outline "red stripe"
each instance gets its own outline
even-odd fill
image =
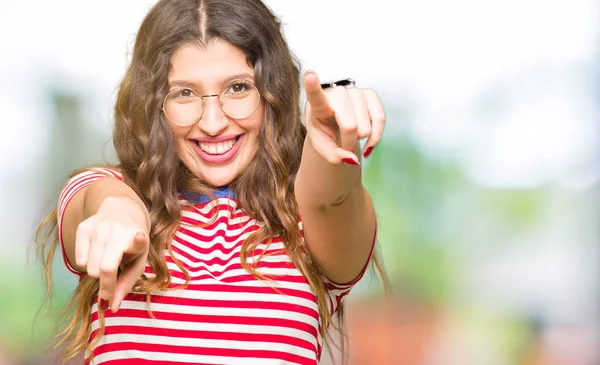
[[[208,274],[201,274],[199,275],[190,275],[192,280],[199,280],[210,279],[225,283],[253,282],[255,282],[259,279],[250,274],[244,274],[221,278],[216,278],[215,276]],[[286,275],[279,275],[271,273],[261,273],[267,280],[271,280],[285,282],[297,283],[306,284],[307,282],[306,278],[300,274],[298,276]],[[185,280],[185,275],[181,272],[171,271],[171,276],[178,279]]]
[[[194,204],[186,200],[182,195],[178,195],[178,199],[182,202],[187,202],[192,204],[187,204],[183,205],[185,211],[200,214],[201,216],[210,218],[215,213],[211,213],[216,209],[223,211],[230,211],[230,217],[234,219],[241,217],[248,215],[242,210],[237,208],[237,200],[231,196],[227,197],[221,197],[217,199],[226,199],[230,201],[226,203],[217,202],[213,201],[209,201],[199,204]],[[206,213],[202,213],[201,210],[205,210],[208,205],[215,205]]]
[[[173,253],[175,253],[188,259],[193,263],[201,264],[203,265],[193,266],[189,264],[183,264],[188,271],[204,271],[212,273],[214,275],[221,275],[228,271],[231,271],[237,269],[242,269],[242,266],[239,253],[227,260],[221,259],[216,257],[208,261],[201,260],[188,253],[181,251],[176,248],[172,248]],[[261,260],[256,263],[250,263],[251,266],[258,268],[294,269],[295,267],[293,263],[289,261],[278,261],[274,262],[270,261]],[[210,269],[209,267],[216,264],[223,267],[221,271]],[[166,255],[166,262],[174,262],[172,257]],[[252,255],[248,258],[258,257],[258,255]]]
[[[236,260],[241,263],[241,252],[235,252],[230,257],[224,258],[217,256],[214,257],[209,260],[204,259],[193,254],[182,250],[177,244],[171,247],[172,252],[187,259],[193,263],[203,263],[208,266],[216,264],[223,266],[228,264],[231,262]],[[284,256],[288,257],[285,249],[278,248],[276,249],[270,249],[266,250],[258,249],[254,250],[248,255],[248,259],[253,259],[263,255],[263,257]],[[289,259],[281,258],[279,262],[284,262],[290,264],[292,268],[295,267]],[[173,258],[169,255],[165,254],[166,262],[173,262]]]
[[[97,355],[114,351],[120,351],[135,350],[147,352],[159,352],[168,353],[173,355],[180,354],[212,356],[219,356],[241,358],[276,359],[293,362],[298,364],[315,365],[315,361],[301,356],[278,351],[260,350],[220,348],[211,348],[184,346],[162,345],[131,342],[124,342],[120,343],[110,344],[100,346],[94,350],[94,354]]]
[[[92,175],[87,175],[78,179],[70,181],[66,185],[63,189],[63,192],[59,198],[59,206],[61,206],[63,210],[67,207],[66,206],[72,197],[79,191],[93,182],[101,178],[107,176],[100,174],[94,174]]]
[[[58,236],[64,264],[69,271],[79,276],[80,280],[85,274],[74,269],[68,262],[63,240],[63,233],[62,231],[64,216],[67,207],[70,201],[74,196],[78,192],[100,178],[105,177],[105,175],[99,174],[95,174],[90,176],[89,175],[84,178],[72,180],[71,182],[66,184],[59,198],[58,205]]]
[[[205,292],[228,292],[256,294],[267,294],[280,293],[284,295],[292,296],[310,300],[317,304],[316,296],[311,292],[296,289],[286,288],[259,287],[251,286],[227,285],[220,284],[214,283],[216,284],[189,284],[185,290]],[[180,284],[170,284],[169,288],[175,288]]]
[[[228,210],[223,209],[219,209],[215,207],[203,214],[204,213],[198,211],[189,209],[184,207],[184,212],[194,213],[201,216],[204,219],[199,220],[185,214],[182,217],[182,222],[188,225],[201,227],[212,220],[215,215],[224,211],[227,211],[227,213],[222,214],[213,222],[218,224],[219,220],[218,219],[225,217],[227,220],[228,227],[235,229],[241,228],[245,224],[253,220],[252,218],[238,213],[233,213]],[[239,219],[241,217],[245,217],[245,218],[236,223],[231,223],[230,221]]]
[[[221,277],[230,272],[234,270],[245,270],[239,262],[234,262],[225,266],[222,271],[208,269],[206,266],[195,267],[191,267],[188,265],[184,265],[184,267],[190,275],[195,278],[203,274],[206,274],[216,278]],[[288,262],[271,262],[261,261],[254,265],[250,265],[257,270],[262,269],[280,269],[285,270],[294,269],[293,264]],[[260,273],[264,275],[278,275],[275,273],[261,272]],[[172,262],[172,258],[167,261]]]
[[[151,364],[172,365],[190,365],[190,362],[179,362],[159,360],[152,360],[136,358],[129,358],[125,359],[112,360],[103,362],[103,365],[142,365]],[[194,363],[194,365],[221,365],[223,364],[201,363]],[[88,365],[87,361],[84,365]]]
[[[114,314],[110,311],[105,311],[105,317],[127,317],[147,319],[154,319],[172,321],[195,323],[227,324],[261,326],[274,326],[286,328],[292,328],[306,332],[316,337],[318,331],[310,324],[303,322],[290,319],[261,317],[239,316],[226,315],[228,316],[173,313],[153,310],[152,313],[154,318],[150,317],[147,310],[121,308]],[[92,322],[98,320],[98,311],[92,313]]]
[[[214,204],[214,202],[210,202],[203,204],[202,208],[196,206],[192,206],[182,203],[182,209],[184,213],[190,213],[197,214],[209,221],[215,215],[217,211],[224,211],[228,212],[227,216],[231,219],[246,218],[241,222],[246,222],[254,218],[246,215],[244,211],[240,209],[237,209],[237,204],[235,200],[229,199],[230,200],[228,204],[215,205],[205,212],[201,212],[203,211],[208,203]],[[184,218],[188,219],[192,222],[205,223],[204,221],[199,221],[191,217],[184,215]],[[180,198],[180,203],[186,199]]]
[[[217,236],[200,240],[206,244],[210,243],[212,247],[203,247],[199,244],[193,242],[195,241],[189,241],[177,235],[173,236],[173,241],[171,247],[177,247],[177,243],[178,244],[187,248],[191,250],[200,255],[211,255],[214,251],[218,251],[226,256],[230,256],[237,249],[242,245],[244,240],[238,237],[231,238],[231,240],[227,243],[232,243],[230,248],[226,248],[222,243],[218,242],[212,242]]]
[[[276,335],[264,333],[248,333],[226,332],[210,331],[186,330],[163,328],[157,328],[141,326],[119,326],[111,326],[106,328],[105,335],[119,334],[136,335],[162,336],[175,338],[196,339],[219,340],[223,340],[245,342],[266,342],[286,344],[306,349],[310,351],[317,351],[315,345],[305,340],[299,338],[283,335]]]
[[[228,243],[238,241],[240,236],[246,233],[252,233],[260,228],[256,223],[247,227],[237,235],[231,236],[226,235],[226,231],[222,229],[218,229],[211,235],[206,235],[199,232],[195,232],[186,228],[182,226],[179,226],[178,231],[194,239],[204,242],[210,242],[217,237],[223,237],[224,241]],[[202,229],[207,231],[207,228]],[[227,220],[227,217],[224,218]]]
[[[218,263],[222,265],[227,264],[230,260],[239,258],[241,254],[241,250],[236,250],[240,247],[241,243],[228,250],[223,248],[221,244],[217,243],[211,248],[204,249],[195,245],[191,245],[185,241],[181,242],[176,236],[171,247],[172,251],[181,255],[193,262],[211,262]],[[275,255],[288,254],[283,248],[270,248],[266,250],[259,247],[249,253],[249,257],[254,257],[265,253],[265,255]],[[226,259],[216,256],[207,261],[204,256],[210,256],[214,251],[218,251],[224,255]],[[182,250],[180,245],[185,247],[189,250],[193,251],[197,256],[191,253]]]
[[[214,215],[216,211],[221,211],[230,213],[228,215],[236,214],[238,216],[248,216],[242,212],[244,211],[237,209],[237,203],[235,200],[228,198],[217,198],[220,199],[226,199],[226,202],[218,201],[208,201],[200,206],[198,205],[189,205],[182,202],[186,202],[185,198],[180,197],[180,202],[186,209],[184,211],[197,214],[204,218],[210,218]]]
[[[318,319],[318,312],[311,308],[298,304],[284,303],[271,301],[229,300],[214,300],[206,299],[186,298],[154,295],[150,297],[152,303],[176,305],[196,307],[219,308],[261,309],[287,311],[293,313],[300,313]],[[128,295],[127,299],[139,302],[146,302],[146,295]]]

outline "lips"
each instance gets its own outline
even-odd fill
[[[222,164],[227,163],[233,159],[239,150],[245,135],[235,135],[223,136],[219,138],[202,138],[190,140],[192,146],[202,160],[209,164]]]
[[[226,153],[231,150],[237,141],[239,140],[240,136],[230,139],[217,142],[212,142],[196,141],[200,149],[205,152],[211,155],[221,155]]]

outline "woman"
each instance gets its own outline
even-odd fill
[[[386,117],[375,91],[341,87],[323,90],[315,73],[308,71],[303,78],[307,100],[304,127],[299,110],[300,79],[298,67],[282,35],[278,20],[260,0],[161,0],[150,11],[138,32],[131,64],[120,87],[115,110],[114,144],[121,164],[117,167],[88,169],[75,174],[63,188],[56,211],[46,220],[52,232],[55,227],[67,267],[81,278],[69,306],[74,309],[70,324],[60,336],[68,351],[67,359],[84,350],[88,361],[97,364],[141,363],[280,364],[318,364],[333,314],[341,312],[341,300],[364,273],[375,246],[376,218],[371,198],[362,185],[359,156],[367,157],[381,138]],[[37,249],[44,258],[48,280],[52,253],[58,242],[43,241]],[[358,140],[368,138],[363,151]]]

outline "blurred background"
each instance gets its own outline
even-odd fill
[[[396,295],[392,301],[382,300],[382,288],[373,275],[366,275],[348,299],[349,364],[440,365],[600,365],[600,46],[600,3],[593,0],[440,0],[302,1],[270,0],[266,1],[281,18],[289,43],[306,69],[314,69],[322,79],[353,77],[360,86],[378,90],[389,118],[383,142],[363,164],[365,183],[375,200],[380,224],[379,244]],[[72,170],[95,163],[116,162],[110,137],[115,93],[130,56],[136,30],[154,0],[117,1],[33,0],[27,2],[0,0],[0,109],[3,118],[0,152],[0,365],[49,364],[53,360],[46,350],[48,339],[58,331],[52,319],[74,289],[76,280],[64,267],[59,254],[54,269],[54,294],[48,307],[35,317],[44,294],[41,266],[27,255],[35,229],[56,203],[58,192]],[[338,353],[323,363],[340,363]]]

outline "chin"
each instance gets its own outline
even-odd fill
[[[197,166],[195,170],[191,170],[194,175],[198,177],[201,181],[210,186],[221,187],[229,185],[239,176],[242,171],[239,167],[235,166],[222,166],[219,168],[210,167],[206,166],[198,166],[202,168],[198,168]]]
[[[207,164],[196,156],[193,155],[196,153],[192,149],[186,157],[184,164],[190,172],[204,183],[210,186],[217,187],[223,187],[229,185],[247,168],[255,154],[257,152],[252,150],[251,157],[248,155],[247,151],[239,151],[240,153],[234,160],[227,164],[221,165],[215,165]]]
[[[206,183],[211,186],[217,187],[221,187],[229,185],[234,179],[234,177],[230,177],[232,178],[202,178],[202,180]]]

